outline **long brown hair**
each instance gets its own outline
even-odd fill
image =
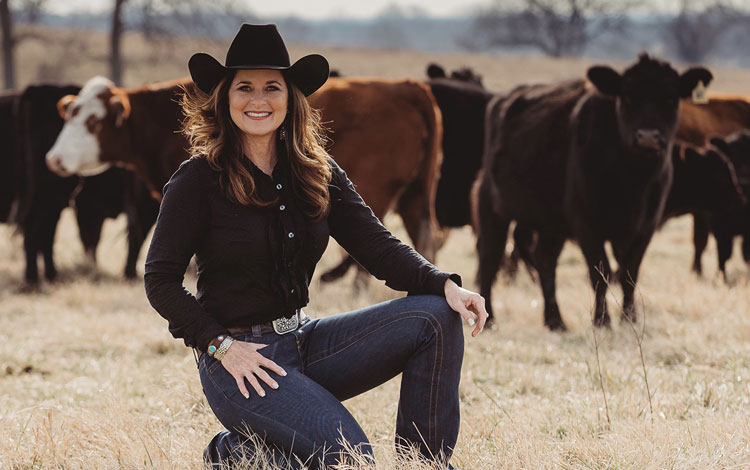
[[[243,163],[244,156],[241,141],[241,132],[230,118],[228,92],[234,76],[229,73],[208,95],[191,84],[186,86],[181,102],[184,115],[183,130],[191,145],[191,155],[204,156],[213,170],[220,171],[220,186],[229,200],[247,206],[267,207],[275,202],[260,199],[253,176]],[[287,137],[282,141],[278,141],[278,145],[284,145],[292,176],[294,192],[307,216],[313,219],[319,219],[327,214],[329,206],[328,184],[331,179],[332,170],[328,160],[329,156],[325,149],[326,137],[320,118],[320,113],[309,105],[305,96],[290,80],[286,80],[288,92],[289,108],[283,125]]]

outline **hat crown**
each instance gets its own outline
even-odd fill
[[[233,40],[226,54],[225,67],[252,66],[266,65],[280,67],[290,67],[289,54],[275,24],[261,25],[253,25],[244,23]]]

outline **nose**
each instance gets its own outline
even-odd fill
[[[638,129],[635,133],[635,144],[639,147],[660,150],[666,148],[666,141],[662,136],[659,130],[655,129]]]
[[[59,175],[64,176],[68,176],[70,173],[65,170],[62,160],[59,156],[51,155],[46,157],[46,161],[47,167],[53,172]]]

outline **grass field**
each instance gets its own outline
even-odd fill
[[[689,271],[692,256],[690,219],[671,220],[654,238],[641,269],[639,321],[635,328],[615,320],[612,329],[594,331],[589,324],[593,299],[581,253],[573,243],[565,246],[558,270],[558,299],[570,333],[549,333],[542,325],[542,293],[523,271],[515,281],[500,278],[493,292],[498,320],[496,327],[472,339],[468,331],[461,387],[462,423],[454,464],[462,469],[750,469],[750,274],[737,253],[728,265],[728,285],[716,273],[716,250],[712,241],[704,257],[704,278],[698,278]],[[165,322],[148,305],[141,282],[121,281],[126,249],[124,219],[107,222],[98,253],[99,269],[86,267],[72,212],[65,210],[54,246],[62,280],[31,294],[19,291],[23,268],[22,242],[9,227],[0,226],[0,469],[199,469],[201,449],[220,427],[204,400],[191,351],[169,336]],[[548,81],[582,75],[589,61],[332,49],[319,48],[344,74],[421,77],[427,61],[437,60],[449,67],[471,65],[484,75],[489,88],[501,91],[521,82]],[[399,383],[395,380],[346,403],[375,445],[379,469],[400,468],[391,447]],[[186,58],[195,50],[221,51],[223,47],[184,43],[150,60],[139,37],[129,37],[127,85],[185,75]],[[351,275],[333,286],[312,282],[309,314],[322,317],[400,295],[375,282],[359,294],[351,294]],[[468,227],[452,232],[436,263],[440,268],[461,273],[467,286],[473,286],[476,263],[473,235]],[[21,83],[39,81],[39,71],[52,70],[56,51],[67,41],[61,33],[46,55],[34,50],[37,44],[29,41],[20,55]],[[96,36],[78,39],[94,57],[84,64],[62,68],[55,81],[81,81],[105,70]],[[719,91],[750,93],[750,70],[713,68]],[[338,262],[341,251],[332,245],[319,266],[318,273]],[[390,216],[385,223],[404,236],[398,217]],[[621,294],[616,286],[608,301],[615,312]],[[314,49],[295,46],[293,58]],[[188,274],[186,285],[193,287],[196,279]]]

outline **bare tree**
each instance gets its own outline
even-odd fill
[[[110,75],[113,82],[118,85],[122,84],[122,76],[123,72],[122,59],[120,47],[124,27],[122,19],[123,8],[127,0],[114,0],[114,7],[113,11],[110,35]]]
[[[0,25],[2,28],[2,47],[4,78],[4,88],[9,89],[15,88],[14,42],[15,43],[12,29],[13,23],[10,10],[8,4],[8,0],[0,0]]]
[[[727,1],[717,0],[698,1],[694,0],[681,0],[680,13],[668,22],[664,31],[667,40],[672,43],[679,58],[688,62],[701,62],[718,46],[724,36],[734,28],[747,20],[747,16]]]
[[[512,9],[507,7],[507,2],[495,0],[495,5],[483,11],[476,17],[473,37],[464,38],[459,42],[466,47],[477,49],[501,46],[537,48],[548,56],[579,55],[590,41],[604,32],[622,28],[626,21],[625,13],[638,4],[640,0],[523,0],[521,8]]]

